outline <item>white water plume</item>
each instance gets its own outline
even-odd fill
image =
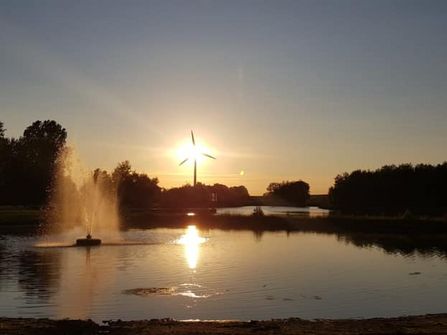
[[[109,174],[105,171],[97,170],[93,172],[88,170],[84,167],[72,148],[66,148],[61,153],[59,157],[49,204],[47,212],[47,223],[45,227],[45,232],[51,234],[59,234],[65,236],[75,234],[79,237],[83,237],[88,234],[94,235],[98,238],[112,240],[119,239],[119,228],[120,222],[118,212],[117,192]],[[83,236],[78,236],[80,232]]]

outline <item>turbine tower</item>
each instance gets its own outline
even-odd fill
[[[200,151],[200,149],[196,147],[196,145],[194,135],[192,130],[191,129],[192,148],[192,152],[190,157],[188,157],[182,161],[179,165],[180,166],[182,165],[189,160],[192,159],[194,160],[193,185],[195,188],[197,181],[197,158],[200,156],[205,156],[212,159],[216,159],[216,158],[206,153]]]

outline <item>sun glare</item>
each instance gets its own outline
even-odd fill
[[[177,243],[184,245],[185,249],[185,257],[189,268],[193,270],[196,269],[199,257],[199,246],[207,240],[200,236],[198,229],[193,225],[188,226],[185,234],[178,239]]]
[[[206,161],[205,157],[202,153],[206,153],[210,154],[211,150],[205,146],[200,144],[196,144],[194,147],[191,143],[184,143],[178,147],[176,155],[176,161],[181,161],[187,158],[190,163],[195,161],[193,160],[195,160],[200,163],[202,163]]]

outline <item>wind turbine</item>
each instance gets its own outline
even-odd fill
[[[212,159],[216,159],[216,158],[206,153],[200,151],[200,149],[196,147],[196,145],[194,135],[192,129],[191,131],[192,147],[192,151],[190,157],[188,157],[182,161],[179,165],[180,166],[182,165],[190,159],[194,159],[194,175],[193,184],[195,188],[197,181],[197,161],[198,157],[203,156],[205,156]]]

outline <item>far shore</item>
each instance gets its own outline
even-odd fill
[[[189,210],[177,210],[158,212],[139,210],[132,210],[124,212],[121,216],[122,229],[139,228],[143,229],[160,228],[183,228],[188,225],[193,224],[202,229],[244,230],[259,231],[294,231],[332,233],[350,232],[354,233],[407,234],[436,234],[447,235],[447,218],[417,217],[405,218],[401,217],[363,216],[331,215],[324,217],[313,217],[305,215],[252,216],[234,215],[214,215],[206,209],[192,211],[197,214],[191,216],[186,215]],[[38,209],[20,208],[0,208],[0,233],[9,233],[34,232],[45,226],[45,214]]]
[[[344,335],[359,334],[447,334],[447,314],[434,314],[430,315],[408,316],[392,318],[352,319],[340,319],[332,320],[328,319],[306,320],[295,318],[245,322],[239,321],[198,321],[186,322],[169,319],[159,319],[132,321],[123,321],[119,320],[105,321],[101,324],[96,323],[91,320],[72,320],[68,319],[60,320],[23,318],[0,318],[0,334],[19,335],[63,334],[70,335],[85,335],[108,334],[112,335],[167,334],[179,335],[194,334],[238,334],[242,335],[249,334],[293,334],[297,335],[304,334],[318,334],[323,335],[336,333]]]

